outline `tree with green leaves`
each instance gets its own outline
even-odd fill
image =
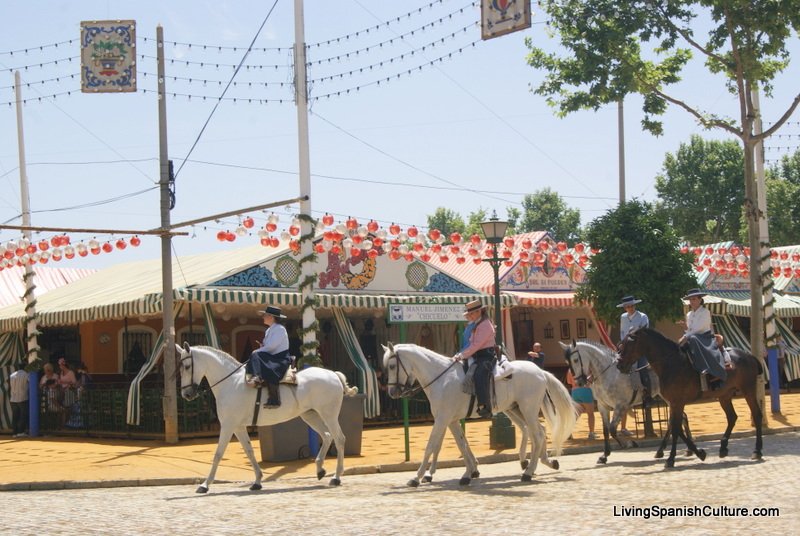
[[[576,290],[576,298],[591,303],[601,319],[610,324],[618,325],[621,310],[615,307],[624,295],[634,295],[646,304],[645,310],[652,324],[661,319],[673,320],[682,317],[683,309],[681,298],[687,289],[697,285],[693,272],[693,254],[680,252],[680,240],[667,220],[650,204],[634,200],[626,203],[591,222],[587,229],[587,239],[591,247],[600,250],[592,258],[585,283]]]
[[[800,205],[797,201],[800,197],[800,149],[793,154],[782,157],[781,161],[768,169],[766,179],[766,191],[768,210],[770,241],[774,246],[796,245],[800,236]]]
[[[560,195],[548,187],[526,195],[522,201],[523,213],[516,230],[521,233],[535,231],[548,231],[555,240],[573,243],[579,241],[582,237],[582,232],[580,224],[580,210],[569,208]]]
[[[745,207],[751,256],[750,267],[752,296],[751,348],[759,356],[764,349],[764,323],[761,289],[766,288],[762,274],[769,273],[768,257],[762,259],[759,226],[764,220],[764,212],[758,209],[754,153],[756,144],[778,131],[800,103],[799,92],[785,111],[768,123],[772,126],[760,133],[755,130],[756,120],[761,118],[756,96],[759,89],[769,98],[777,78],[789,64],[789,42],[796,42],[800,24],[800,0],[543,0],[541,6],[547,12],[547,29],[559,40],[560,52],[546,51],[527,39],[529,66],[545,71],[545,79],[534,89],[563,115],[622,101],[629,93],[643,96],[643,128],[657,135],[664,131],[659,117],[672,105],[687,112],[706,128],[719,129],[739,139],[744,151]],[[737,105],[732,118],[707,111],[688,98],[699,98],[703,95],[681,93],[682,73],[690,69],[693,82],[697,83],[702,68],[706,69],[709,81],[706,87],[722,86],[734,96]]]
[[[442,207],[438,207],[433,215],[426,216],[429,229],[437,229],[441,231],[446,240],[446,244],[450,242],[449,238],[451,233],[456,232],[464,234],[466,227],[463,219],[460,214],[452,210]]]
[[[678,235],[693,244],[703,244],[714,243],[738,237],[742,224],[741,218],[744,196],[743,187],[743,155],[741,146],[734,141],[705,140],[697,135],[693,135],[688,143],[682,143],[676,153],[668,153],[665,157],[662,172],[656,176],[656,189],[661,203],[659,207],[665,213]]]

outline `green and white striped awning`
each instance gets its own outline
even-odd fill
[[[705,305],[713,315],[729,315],[743,317],[751,317],[751,296],[749,292],[726,292],[710,294],[704,297]],[[776,315],[783,318],[800,317],[800,300],[789,296],[773,293],[774,302],[773,307]]]
[[[786,345],[784,348],[784,370],[788,381],[792,381],[800,379],[800,340],[786,323],[778,317],[776,324],[778,331],[782,336]]]
[[[11,428],[12,420],[12,414],[10,398],[10,385],[9,381],[10,375],[15,371],[15,365],[25,359],[25,352],[22,340],[22,334],[19,332],[0,333],[0,429],[4,429]]]

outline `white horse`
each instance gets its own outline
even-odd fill
[[[296,373],[297,385],[280,384],[281,407],[275,408],[256,408],[257,390],[245,384],[245,367],[226,352],[210,347],[204,346],[189,347],[188,343],[181,347],[176,345],[181,384],[181,396],[187,400],[192,400],[199,395],[199,383],[206,378],[216,399],[217,411],[220,427],[220,434],[210,473],[205,481],[196,489],[197,493],[206,493],[213,482],[218,465],[233,434],[237,436],[255,472],[255,480],[249,489],[254,490],[261,489],[262,472],[256,460],[246,427],[255,424],[260,426],[277,424],[299,416],[322,437],[322,445],[316,458],[317,478],[322,479],[326,473],[322,463],[333,440],[337,453],[337,470],[329,485],[340,485],[344,462],[345,437],[340,427],[338,419],[344,395],[351,396],[357,393],[357,387],[349,387],[344,374],[313,366]],[[254,411],[258,411],[257,423],[253,423]]]
[[[604,451],[597,463],[605,464],[610,454],[609,434],[622,448],[639,447],[635,441],[617,433],[617,426],[622,416],[632,407],[642,403],[642,390],[633,388],[630,374],[623,374],[616,366],[619,354],[606,346],[589,342],[573,342],[572,346],[559,342],[577,384],[585,387],[590,381],[592,390],[603,423]],[[654,398],[660,394],[659,379],[652,370],[648,369],[652,388],[650,395]],[[662,458],[669,433],[665,435],[654,457]],[[684,414],[684,432],[689,434],[688,421]],[[610,415],[613,410],[613,419]]]
[[[460,485],[466,485],[479,476],[478,463],[470,448],[459,423],[460,419],[467,417],[470,395],[461,390],[465,374],[460,363],[415,344],[393,344],[384,347],[383,367],[387,372],[388,395],[395,399],[412,395],[422,389],[429,400],[434,422],[421,464],[415,477],[408,482],[408,486],[417,487],[422,479],[426,482],[432,481],[445,432],[449,428],[464,459],[466,470],[460,481]],[[524,470],[521,481],[530,481],[539,461],[554,469],[558,469],[558,462],[547,458],[546,434],[538,419],[540,408],[550,428],[555,455],[560,455],[563,444],[572,432],[578,414],[567,390],[553,375],[527,361],[512,361],[506,367],[509,373],[506,378],[495,380],[496,403],[493,407],[494,412],[504,412],[522,431],[522,440],[519,452],[521,465]],[[525,455],[528,436],[532,443],[529,462]],[[419,382],[420,388],[413,388],[414,382]],[[471,417],[478,416],[474,408]]]

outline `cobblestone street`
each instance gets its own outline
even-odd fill
[[[247,483],[214,484],[207,495],[195,494],[195,486],[168,486],[12,492],[0,493],[0,506],[7,515],[5,528],[14,534],[180,534],[443,534],[488,534],[572,533],[619,534],[689,530],[694,534],[709,534],[746,529],[750,532],[796,530],[800,490],[787,475],[800,475],[800,433],[769,435],[764,462],[749,461],[754,439],[750,437],[731,440],[731,455],[724,460],[717,457],[718,442],[701,442],[709,455],[705,462],[679,456],[674,470],[664,470],[663,460],[654,460],[652,448],[616,452],[607,466],[596,466],[597,452],[560,457],[561,471],[540,467],[532,483],[521,483],[518,462],[481,465],[481,476],[466,487],[457,485],[463,468],[442,469],[436,473],[434,482],[413,490],[404,485],[414,474],[405,472],[345,476],[341,488],[328,487],[328,477],[320,481],[306,476],[266,481],[262,492],[249,492]],[[747,508],[751,516],[719,515],[715,516],[687,515],[645,518],[642,510],[635,516],[624,515],[631,508],[646,509],[689,508],[706,506],[717,510]],[[753,508],[777,508],[778,514],[772,517],[753,517]]]

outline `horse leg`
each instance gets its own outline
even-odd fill
[[[681,416],[683,412],[683,405],[673,407],[671,408],[670,417],[670,431],[672,440],[670,453],[666,462],[665,463],[665,468],[670,468],[674,467],[677,445],[679,434],[682,435],[681,426]]]
[[[728,443],[731,432],[734,427],[738,417],[732,403],[732,393],[723,397],[719,398],[720,405],[725,413],[727,421],[727,425],[720,444],[719,456],[724,459],[728,454]]]
[[[441,448],[444,435],[446,430],[446,426],[434,418],[434,423],[425,450],[422,463],[418,469],[416,477],[408,481],[407,485],[411,487],[418,487],[422,478],[425,473],[429,461],[434,452],[438,453]],[[462,481],[465,479],[462,476]]]
[[[705,449],[699,449],[694,442],[690,434],[685,433],[683,425],[685,420],[687,431],[688,429],[688,419],[684,412],[678,422],[677,429],[679,437],[683,440],[687,447],[687,455],[690,456],[693,454],[697,456],[701,461],[705,460],[707,455]],[[671,421],[670,426],[675,426]]]
[[[508,409],[504,412],[521,431],[522,435],[518,454],[521,467],[524,471],[529,465],[530,461],[532,461],[535,455],[534,451],[535,447],[535,443],[527,426],[520,412],[515,408],[513,409]],[[530,460],[528,459],[527,448],[529,437],[531,441],[531,445]]]
[[[329,428],[318,413],[310,410],[300,415],[301,419],[309,425],[313,430],[319,434],[322,439],[322,443],[315,459],[317,480],[321,480],[326,474],[324,467],[324,461],[333,439],[332,435]],[[331,482],[331,485],[339,485],[340,470],[337,469],[337,474]],[[337,442],[337,456],[339,453],[340,446]]]
[[[601,418],[603,433],[604,444],[603,453],[597,460],[597,464],[606,464],[611,451],[609,439],[609,434],[617,441],[621,448],[625,448],[620,440],[616,432],[616,423],[610,420],[609,409],[601,404],[598,408]],[[615,420],[617,413],[615,409]]]
[[[459,421],[452,421],[448,426],[459,450],[465,462],[466,472],[471,478],[477,478],[481,475],[478,470],[478,462],[472,451],[460,425]],[[435,464],[432,464],[430,471],[432,481],[432,476],[435,471]],[[438,459],[438,450],[434,455],[434,460]],[[468,484],[469,482],[464,483]]]
[[[215,451],[210,472],[205,481],[197,488],[196,493],[207,493],[211,484],[213,483],[216,471],[229,442],[232,436],[232,432],[226,428],[221,428],[217,447]]]
[[[234,433],[242,446],[252,467],[253,467],[255,475],[255,480],[249,489],[253,491],[261,490],[262,486],[261,482],[263,473],[256,459],[246,426],[244,426],[234,432]]]
[[[750,458],[754,460],[759,460],[763,459],[762,446],[762,434],[763,414],[755,394],[756,393],[752,392],[751,393],[747,393],[745,397],[751,412],[751,417],[754,423],[756,430],[756,440],[755,449]]]

